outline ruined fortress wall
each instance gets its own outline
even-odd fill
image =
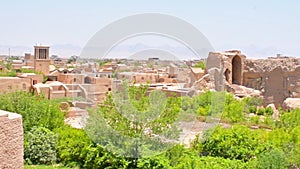
[[[270,59],[248,60],[246,62],[246,69],[243,75],[244,76],[243,83],[247,87],[254,88],[262,91],[264,98],[264,103],[267,104],[273,103],[277,106],[281,106],[283,102],[286,98],[300,98],[300,60],[293,58],[273,58],[275,59]]]
[[[0,110],[0,168],[3,169],[20,169],[24,168],[23,159],[23,134],[22,117],[21,115]]]

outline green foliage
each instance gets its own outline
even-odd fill
[[[254,113],[255,114],[257,110],[257,107],[255,106],[249,106],[247,110],[245,110],[249,112],[247,113]]]
[[[300,109],[293,110],[281,113],[280,120],[275,123],[271,116],[273,112],[268,108],[264,109],[265,118],[256,116],[246,119],[244,113],[253,113],[260,104],[260,98],[248,98],[241,101],[236,99],[230,94],[211,92],[206,92],[198,96],[177,98],[178,97],[165,97],[160,93],[152,92],[147,94],[148,86],[132,87],[126,86],[123,93],[111,93],[103,104],[99,105],[99,110],[90,112],[89,124],[86,129],[88,136],[83,130],[75,129],[65,126],[63,121],[64,115],[59,108],[60,103],[63,99],[50,101],[42,97],[38,97],[30,93],[21,92],[5,93],[0,96],[0,109],[15,112],[22,115],[25,135],[25,151],[24,155],[26,163],[41,164],[50,164],[58,162],[67,166],[91,169],[98,168],[158,168],[192,169],[239,168],[248,169],[265,168],[285,168],[289,167],[300,168]],[[191,114],[182,117],[196,116],[203,117],[213,116],[223,112],[223,121],[242,124],[247,120],[260,126],[271,126],[272,130],[266,130],[260,129],[252,130],[245,126],[234,125],[227,130],[219,126],[204,133],[203,137],[198,137],[193,141],[191,150],[180,145],[166,144],[158,140],[153,140],[152,134],[172,140],[178,137],[178,130],[174,124],[180,111]],[[156,156],[146,156],[155,152]],[[118,131],[116,135],[113,131]]]
[[[246,164],[239,160],[234,160],[226,159],[218,157],[201,157],[193,158],[185,157],[183,162],[182,160],[179,165],[173,168],[178,169],[222,169],[226,168],[243,169],[248,168],[245,166],[247,166]]]
[[[16,77],[17,75],[16,71],[12,70],[8,70],[10,71],[0,71],[0,77]]]
[[[257,125],[260,123],[260,116],[254,116],[250,118],[250,122]]]
[[[291,112],[286,112],[282,114],[280,118],[280,122],[278,124],[279,126],[289,128],[293,128],[297,126],[299,126],[300,122],[300,109],[295,109],[293,110],[289,111]]]
[[[86,160],[84,155],[86,150],[92,143],[90,139],[83,130],[75,129],[74,129],[70,127],[66,126],[55,130],[56,133],[58,133],[59,137],[58,143],[56,147],[56,148],[58,155],[58,161],[67,166],[73,167],[76,166],[83,166],[85,162],[84,161]]]
[[[8,70],[12,70],[12,61],[8,61],[5,65],[6,69]]]
[[[271,116],[273,113],[273,111],[271,107],[266,107],[265,110],[265,114],[269,116]]]
[[[31,164],[54,164],[56,161],[56,151],[55,147],[57,142],[58,136],[53,132],[46,128],[42,127],[34,127],[26,134],[25,138],[24,151],[24,156],[26,163]]]
[[[111,61],[105,60],[99,60],[98,63],[100,68],[103,68],[105,64],[110,63],[111,63]]]
[[[206,65],[204,61],[201,61],[197,63],[192,67],[199,68],[200,68],[204,70],[206,67]]]
[[[258,115],[264,115],[265,113],[265,109],[263,108],[259,108],[257,114]]]
[[[166,149],[173,144],[161,141],[164,139],[171,140],[178,138],[179,134],[179,131],[174,123],[177,119],[180,109],[180,98],[172,97],[165,98],[164,92],[154,91],[147,93],[149,87],[142,85],[138,87],[132,86],[128,86],[124,84],[123,88],[108,95],[106,100],[99,108],[98,112],[91,111],[86,130],[92,140],[101,145],[106,149],[117,154],[118,155],[128,157],[131,164],[136,167],[139,159],[158,153],[163,149]],[[152,137],[155,135],[160,137]]]
[[[282,128],[278,128],[273,130],[269,133],[268,138],[269,143],[273,145],[279,150],[283,151],[286,156],[287,157],[290,164],[292,164],[300,166],[300,160],[299,162],[300,156],[300,134],[299,136],[300,130],[300,125],[298,125],[298,126],[292,129]]]
[[[25,133],[31,130],[31,128],[35,126],[39,126],[47,128],[51,130],[64,126],[64,113],[61,112],[58,104],[53,100],[49,100],[42,97],[37,96],[31,93],[27,93],[22,91],[17,91],[12,93],[5,93],[0,96],[0,109],[21,114],[23,119],[23,124]]]
[[[245,106],[245,112],[248,113],[256,113],[257,109],[257,105],[258,106],[262,105],[263,101],[261,98],[257,97],[247,97],[242,100],[244,102]]]
[[[207,133],[202,143],[202,152],[207,152],[210,156],[241,160],[243,161],[247,161],[254,157],[268,148],[268,145],[263,145],[260,143],[261,139],[258,134],[252,131],[248,128],[244,126],[239,125],[235,125],[230,129],[224,129],[219,126],[214,129],[214,130]]]
[[[257,164],[256,168],[259,169],[286,169],[288,166],[288,162],[283,152],[282,151],[274,150],[269,150],[271,151],[267,151],[259,155],[257,159]]]
[[[234,123],[244,121],[244,106],[243,102],[237,101],[239,100],[234,99],[232,94],[227,94],[226,97],[226,103],[222,117],[227,121]]]
[[[131,161],[123,157],[119,157],[114,155],[113,153],[109,152],[102,147],[102,146],[98,144],[96,145],[89,145],[91,146],[85,148],[84,151],[83,155],[84,159],[84,163],[82,167],[80,168],[90,169],[101,168],[121,169],[134,168],[130,166],[132,165],[132,159]]]
[[[169,160],[163,155],[159,155],[157,156],[147,158],[143,158],[138,161],[138,168],[143,169],[168,169],[172,167],[169,164]]]

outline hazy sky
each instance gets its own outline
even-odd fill
[[[5,48],[10,47],[19,52],[17,48],[31,47],[37,43],[56,46],[56,54],[60,54],[61,48],[65,47],[69,54],[79,54],[78,52],[93,35],[104,26],[118,19],[135,14],[150,12],[160,13],[172,15],[180,18],[192,24],[196,27],[207,37],[217,51],[233,49],[240,49],[249,57],[264,57],[280,53],[287,55],[300,56],[300,21],[300,1],[294,0],[288,0],[284,1],[280,0],[247,0],[243,1],[239,0],[210,0],[204,1],[196,0],[192,1],[158,0],[145,1],[137,0],[115,1],[85,0],[28,0],[24,1],[10,0],[5,1],[1,0],[0,19],[1,17],[0,36],[0,54],[7,54]]]

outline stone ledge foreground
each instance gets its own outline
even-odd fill
[[[0,110],[0,169],[20,169],[24,168],[23,159],[23,131],[22,120],[22,116],[18,114]]]

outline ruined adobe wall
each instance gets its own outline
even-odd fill
[[[20,169],[24,168],[23,161],[23,134],[22,117],[21,115],[0,110],[0,168],[3,169]]]
[[[3,92],[9,92],[19,90],[21,90],[29,92],[31,88],[31,83],[32,83],[30,78],[26,78],[12,77],[0,77],[0,93]]]
[[[273,103],[277,106],[281,106],[284,100],[289,97],[296,98],[300,98],[300,59],[296,58],[270,58],[268,59],[256,59],[258,60],[249,59],[245,61],[246,64],[243,76],[244,76],[243,82],[244,86],[257,89],[263,91],[264,100],[265,104]]]

